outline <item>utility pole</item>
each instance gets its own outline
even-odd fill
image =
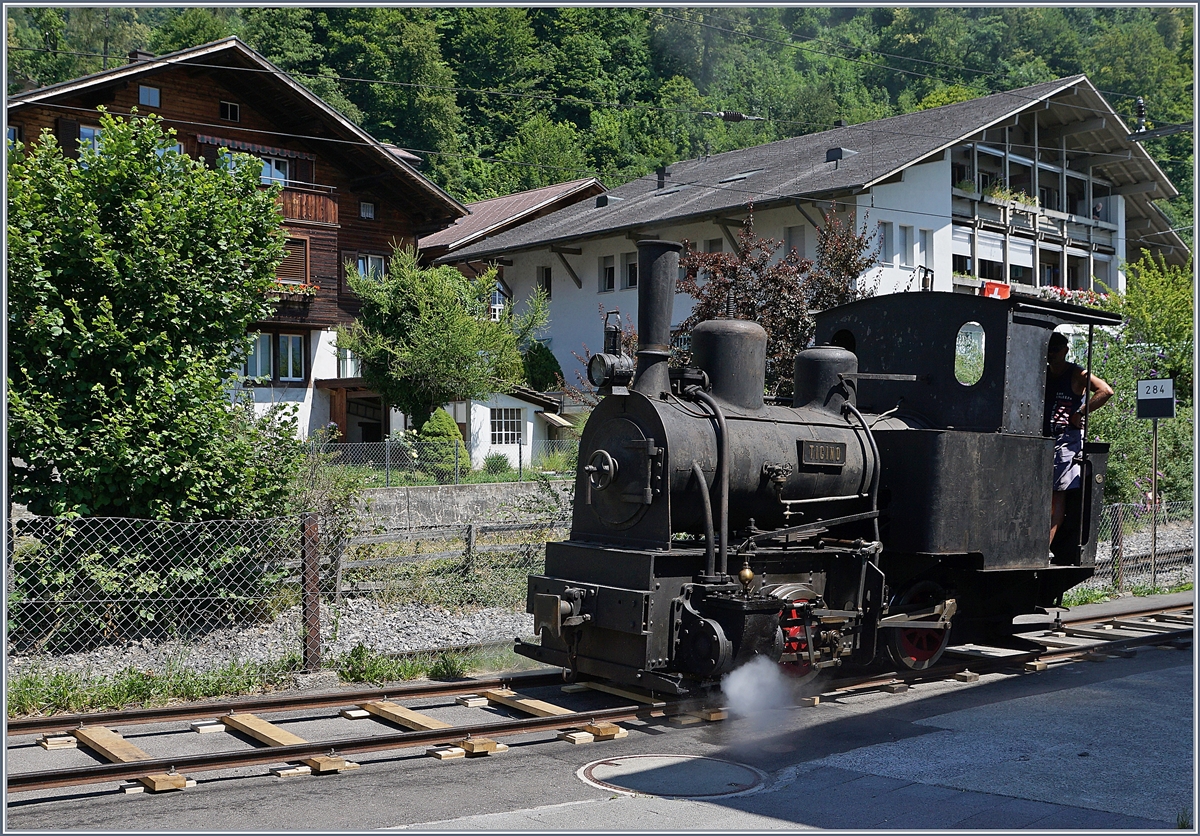
[[[1136,98],[1135,113],[1137,120],[1135,133],[1126,136],[1129,141],[1137,142],[1166,136],[1187,131],[1194,131],[1194,123],[1183,123],[1163,126],[1150,130],[1146,129],[1147,108],[1143,98],[1140,96]]]
[[[110,11],[107,7],[104,14],[104,32],[102,65],[102,69],[107,70],[110,36],[109,21],[110,23]]]

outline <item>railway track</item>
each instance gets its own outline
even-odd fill
[[[270,764],[283,765],[272,771],[280,775],[346,771],[358,767],[347,756],[422,746],[439,758],[495,755],[507,748],[498,738],[551,731],[573,744],[624,736],[620,722],[662,716],[686,723],[725,718],[717,696],[679,700],[593,682],[562,687],[566,693],[550,702],[525,695],[529,691],[563,684],[559,671],[524,673],[448,683],[388,688],[359,689],[303,696],[269,696],[102,713],[11,719],[7,725],[10,745],[32,745],[28,737],[41,734],[40,745],[47,749],[84,747],[109,763],[7,773],[8,793],[119,781],[133,782],[125,788],[182,789],[191,784],[188,773]],[[1191,643],[1195,609],[1190,605],[1087,620],[1067,620],[1051,628],[1017,634],[1024,649],[969,645],[949,648],[939,665],[923,671],[884,671],[811,683],[812,696],[830,698],[873,690],[902,690],[914,684],[1015,669],[1040,670],[1053,663],[1131,653],[1139,646]],[[191,722],[191,730],[232,731],[257,743],[255,748],[154,758],[123,738],[117,727]],[[262,716],[319,711],[337,707],[342,717],[371,721],[372,733],[335,737],[318,741],[305,740]],[[498,705],[520,716],[499,718],[480,712],[478,722],[448,723],[406,705],[453,698],[466,708]],[[602,707],[579,706],[581,691],[613,703]]]

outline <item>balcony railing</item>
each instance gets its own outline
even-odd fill
[[[297,181],[288,181],[279,198],[285,220],[302,221],[334,225],[338,223],[338,206],[334,187],[315,184],[301,183]]]

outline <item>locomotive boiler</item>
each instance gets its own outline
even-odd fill
[[[547,544],[545,573],[529,577],[527,605],[541,643],[518,641],[516,653],[562,667],[569,679],[581,674],[677,695],[712,684],[739,665],[762,655],[803,676],[842,664],[868,665],[880,656],[913,670],[934,664],[954,633],[965,638],[1011,629],[1013,616],[1053,604],[1092,572],[1106,446],[1085,445],[1084,483],[1051,550],[1049,544],[1052,440],[1041,435],[1048,335],[1060,324],[1112,325],[1115,317],[1060,303],[927,292],[864,299],[817,315],[816,343],[795,357],[792,404],[767,403],[764,397],[766,334],[759,324],[731,316],[701,323],[691,333],[692,366],[670,367],[670,320],[681,244],[641,240],[637,358],[621,354],[619,332],[607,326],[605,351],[591,358],[588,375],[603,397],[582,431],[570,539]],[[967,323],[983,331],[982,376],[968,386],[955,377],[955,340]]]

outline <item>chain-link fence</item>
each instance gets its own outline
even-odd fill
[[[282,663],[295,672],[337,665],[339,657],[360,645],[381,653],[503,642],[531,632],[531,618],[524,612],[526,576],[542,571],[545,541],[565,537],[570,496],[546,481],[515,491],[489,519],[472,524],[413,530],[402,520],[374,514],[352,521],[308,515],[270,520],[179,523],[129,519],[27,517],[14,521],[9,533],[7,577],[8,674],[67,672],[93,678],[131,669],[148,672],[215,669],[242,664],[274,676]]]
[[[1098,535],[1095,575],[1080,586],[1088,589],[1139,592],[1167,589],[1193,580],[1194,566],[1194,525],[1192,504],[1187,502],[1164,502],[1159,505],[1155,527],[1153,508],[1148,504],[1117,504],[1106,506],[1102,511]]]
[[[28,518],[13,523],[9,544],[7,628],[10,676],[32,666],[88,671],[98,676],[124,669],[214,668],[236,661],[266,663],[289,659],[296,670],[332,665],[360,645],[381,654],[497,642],[532,632],[532,618],[525,613],[526,576],[544,569],[544,543],[565,538],[570,519],[570,495],[545,482],[516,492],[506,508],[472,524],[420,529],[408,528],[403,520],[372,515],[348,526],[312,515],[268,520],[176,523],[143,520]],[[1193,519],[1188,503],[1167,503],[1160,509],[1152,561],[1150,509],[1134,505],[1106,506],[1102,516],[1095,576],[1081,586],[1098,590],[1146,592],[1167,589],[1193,577]]]
[[[295,518],[180,523],[138,519],[33,517],[14,522],[9,550],[7,628],[10,653],[66,653],[90,650],[99,646],[196,637],[227,626],[266,620],[297,598],[288,588],[298,565],[301,530]]]
[[[532,442],[531,459],[533,469],[540,473],[564,476],[574,475],[577,466],[579,443],[579,439],[552,439],[550,440],[536,440]]]
[[[474,468],[464,445],[450,441],[387,439],[381,442],[312,444],[309,450],[325,456],[331,466],[350,468],[359,472],[366,487],[378,487],[465,484],[524,480],[535,473],[567,477],[574,473],[578,450],[578,440],[538,440],[506,446],[505,451],[486,457],[481,468]]]

